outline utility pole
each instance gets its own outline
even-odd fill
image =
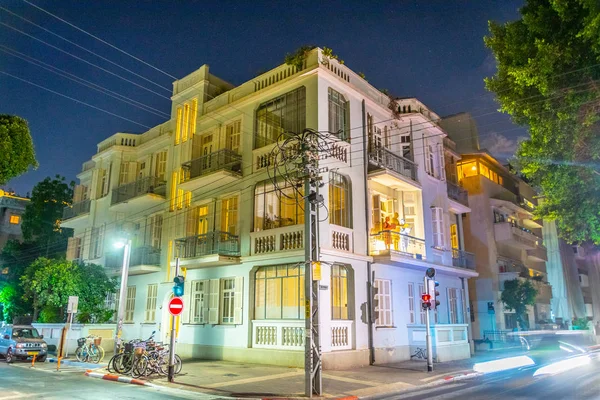
[[[171,328],[169,352],[168,378],[168,382],[173,382],[174,376],[175,355],[176,335],[176,316],[171,315]],[[178,249],[176,260],[175,271],[175,279],[178,279],[179,275],[180,253],[179,247]]]
[[[424,302],[423,306],[425,310],[426,320],[426,337],[427,359],[427,371],[432,373],[433,369],[433,353],[431,337],[430,326],[430,310],[431,302]],[[427,295],[427,300],[430,301],[429,287],[429,283],[428,285],[429,278],[425,275],[423,287],[426,293],[423,295],[424,299]]]
[[[119,301],[119,306],[117,320],[117,328],[115,338],[114,351],[117,355],[121,339],[124,316],[126,310],[126,306],[127,284],[131,249],[132,243],[131,239],[127,238],[124,245],[124,252],[121,279]]]

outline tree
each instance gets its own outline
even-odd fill
[[[600,244],[600,77],[600,4],[595,0],[528,0],[521,10],[522,19],[501,25],[490,21],[490,35],[483,40],[492,51],[497,61],[497,73],[486,81],[487,89],[494,92],[503,112],[508,113],[516,123],[529,128],[530,138],[520,143],[516,156],[516,166],[532,184],[543,191],[544,201],[535,211],[538,217],[556,220],[561,236],[569,242],[590,240]]]
[[[512,280],[508,280],[504,282],[504,288],[501,294],[501,300],[507,310],[514,311],[520,328],[522,329],[526,329],[527,325],[523,317],[526,314],[527,306],[533,306],[537,295],[537,291],[530,280],[523,280],[516,279]]]
[[[79,298],[78,315],[79,322],[88,322],[92,321],[99,322],[104,322],[107,311],[105,307],[105,302],[107,294],[115,292],[117,286],[115,279],[111,279],[106,276],[104,268],[102,266],[94,264],[79,264],[79,289],[78,294]]]
[[[66,183],[65,178],[57,175],[54,179],[48,177],[34,186],[30,202],[26,206],[23,216],[22,231],[25,242],[35,242],[39,250],[39,256],[54,257],[63,256],[66,251],[68,237],[72,236],[72,229],[61,228],[60,224],[65,206],[72,202],[74,182]]]
[[[28,304],[22,299],[23,293],[21,286],[17,283],[13,282],[2,282],[0,285],[0,305],[2,305],[2,314],[0,317],[6,322],[12,322],[14,317],[25,314],[30,308],[29,304]]]
[[[38,164],[36,160],[34,148],[28,125],[26,120],[20,117],[16,116],[0,114],[0,154],[3,154],[0,158],[0,185],[6,184],[9,180],[26,172],[30,167],[37,168]]]

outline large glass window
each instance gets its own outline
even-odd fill
[[[332,319],[337,320],[345,320],[349,319],[348,294],[348,272],[345,266],[334,264],[331,270],[331,283]]]
[[[255,272],[255,304],[254,319],[303,319],[304,293],[304,266],[301,264],[284,265],[261,267]]]
[[[352,228],[352,218],[351,195],[351,186],[349,178],[335,172],[330,172],[329,179],[329,223],[348,228]]]
[[[281,193],[276,190],[273,184],[269,181],[265,181],[256,185],[255,196],[254,229],[258,231],[300,224],[304,223],[304,212],[301,206],[303,202],[302,195],[303,191],[302,187],[299,194],[292,186],[280,186]]]
[[[342,94],[329,87],[328,105],[329,103],[329,132],[336,135],[341,139],[350,142],[349,127],[349,103]]]
[[[282,132],[286,132],[301,133],[306,127],[306,102],[305,87],[299,88],[261,104],[256,112],[256,124],[254,148],[259,148],[276,142]]]

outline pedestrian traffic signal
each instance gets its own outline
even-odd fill
[[[431,307],[431,295],[427,293],[423,293],[421,297],[422,303],[422,308],[425,309],[430,309]]]
[[[428,292],[431,297],[431,307],[434,311],[440,304],[440,300],[439,302],[438,298],[440,295],[439,291],[437,289],[439,286],[439,282],[438,282],[431,279],[429,280],[428,281]]]
[[[175,297],[182,297],[184,294],[184,280],[185,280],[183,276],[176,276],[174,279],[173,293]]]

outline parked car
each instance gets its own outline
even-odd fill
[[[25,360],[36,355],[36,360],[42,362],[46,360],[48,348],[47,343],[43,340],[43,336],[38,333],[37,329],[30,325],[5,325],[0,328],[0,356],[4,357],[7,363],[12,363],[16,359],[20,359]]]

